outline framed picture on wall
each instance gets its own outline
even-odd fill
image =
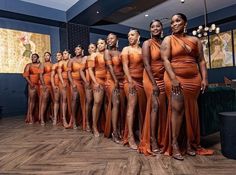
[[[210,52],[211,68],[219,68],[224,67],[233,66],[233,55],[232,48],[233,50],[232,43],[232,36],[231,31],[226,31],[228,32],[223,32],[219,34],[211,35],[209,39],[210,43]]]
[[[34,52],[35,53],[39,54],[41,61],[43,61],[43,56],[46,51],[50,52],[51,50],[50,39],[50,35],[43,34],[37,33],[33,33],[24,31],[14,30],[10,29],[0,28],[0,73],[22,73],[26,64],[30,62],[31,62],[31,56]]]
[[[207,69],[210,69],[210,65],[209,52],[208,37],[201,37],[200,39],[203,46],[203,50],[205,61],[206,61]]]
[[[236,29],[234,30],[233,31],[233,35],[234,39],[233,37],[234,45],[234,63],[236,66],[236,57],[235,59],[236,55]]]

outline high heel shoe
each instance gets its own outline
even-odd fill
[[[196,156],[196,152],[190,147],[188,147],[186,153],[191,156]]]
[[[162,152],[162,150],[158,147],[156,139],[151,139],[151,148],[153,153],[156,154],[161,154]]]
[[[128,139],[128,142],[131,149],[136,150],[137,150],[137,146],[133,137],[134,136],[130,136]]]
[[[112,139],[115,143],[120,144],[121,142],[121,140],[120,140],[118,135],[117,132],[113,132],[112,135]]]
[[[184,159],[179,150],[178,144],[172,144],[173,151],[172,156],[174,159],[178,160],[183,161]]]

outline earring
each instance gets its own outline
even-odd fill
[[[116,44],[116,48],[120,47],[119,46],[119,41],[117,40]]]
[[[162,30],[160,37],[163,38],[164,36],[164,34]]]
[[[184,29],[184,33],[187,33],[187,27],[185,25]]]
[[[139,36],[137,43],[140,44],[140,38]]]
[[[150,34],[150,38],[152,38],[153,37],[151,32]]]
[[[84,56],[84,50],[82,50],[82,56]]]

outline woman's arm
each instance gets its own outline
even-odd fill
[[[86,78],[84,71],[86,67],[86,62],[88,58],[87,57],[86,55],[85,58],[84,56],[82,62],[83,66],[80,68],[79,73],[80,71],[80,75],[85,84],[85,88],[89,88],[89,83]]]
[[[150,45],[148,40],[144,42],[142,48],[143,61],[144,63],[145,69],[148,75],[149,79],[150,79],[153,86],[153,91],[155,92],[152,92],[156,95],[159,95],[159,89],[155,80],[153,74],[151,70],[150,63]]]
[[[128,66],[129,62],[128,55],[129,54],[128,51],[128,47],[124,47],[126,48],[123,48],[121,55],[122,59],[123,69],[125,74],[127,78],[129,83],[132,83],[133,81],[131,76],[129,72]]]
[[[208,81],[207,72],[206,64],[203,52],[203,49],[201,41],[198,39],[197,38],[198,42],[198,49],[199,53],[198,62],[199,66],[202,79],[201,86],[202,93],[204,93],[208,85]]]
[[[93,53],[88,60],[88,65],[89,69],[88,67],[89,73],[89,74],[92,80],[95,85],[95,86],[99,86],[98,82],[96,80],[94,72],[95,63],[96,53]]]
[[[72,87],[72,88],[76,88],[76,86],[73,81],[71,73],[72,69],[73,60],[71,58],[68,62],[67,66],[68,70],[67,72],[69,81]]]
[[[105,59],[107,67],[112,76],[113,79],[115,83],[116,88],[119,88],[119,83],[113,69],[112,64],[112,59],[110,55],[109,50],[105,50]]]
[[[43,77],[44,71],[44,63],[40,63],[40,81],[43,87],[45,87],[45,82]]]
[[[164,63],[165,69],[168,74],[171,81],[172,87],[172,92],[175,94],[180,94],[181,92],[181,87],[180,83],[177,79],[175,74],[170,63],[171,57],[171,47],[170,40],[171,42],[170,38],[171,39],[170,37],[166,37],[163,41],[161,45],[161,56]]]
[[[24,70],[23,76],[26,80],[28,84],[29,84],[32,89],[34,86],[29,77],[30,75],[29,74],[30,64],[27,64]]]
[[[59,79],[63,86],[64,88],[65,86],[65,85],[62,75],[62,69],[63,61],[59,62],[59,63],[58,67],[57,72]]]

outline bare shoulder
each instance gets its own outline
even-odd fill
[[[124,47],[122,50],[122,54],[128,54],[129,50],[130,47],[128,46]]]

